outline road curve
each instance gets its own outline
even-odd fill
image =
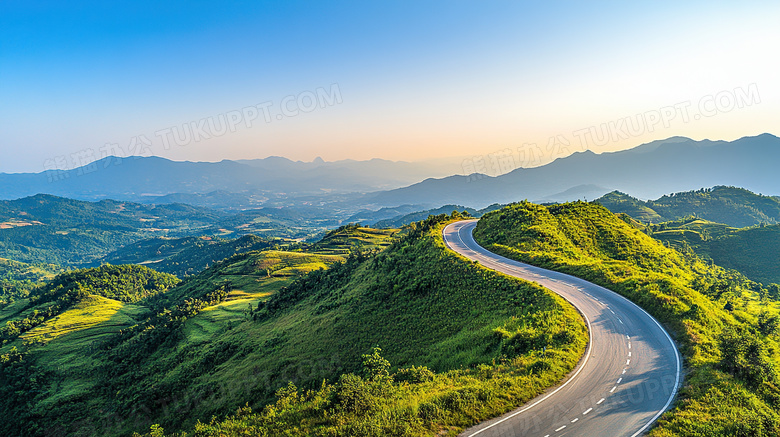
[[[465,430],[461,435],[465,437],[526,436],[550,437],[567,436],[632,437],[642,435],[660,415],[669,408],[682,381],[680,355],[670,336],[653,317],[629,300],[605,288],[575,277],[521,263],[492,253],[478,245],[471,235],[477,220],[466,220],[450,224],[443,231],[444,241],[450,249],[491,269],[536,283],[559,294],[578,309],[588,324],[590,341],[584,357],[565,381],[512,412]]]

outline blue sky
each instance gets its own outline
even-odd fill
[[[380,158],[409,160],[481,155],[534,143],[544,150],[551,137],[570,141],[569,152],[583,146],[600,153],[675,135],[726,140],[766,132],[776,133],[780,107],[777,50],[780,45],[778,2],[622,2],[363,2],[143,2],[36,2],[11,0],[0,3],[0,172],[41,171],[53,164],[73,167],[76,157],[99,157],[109,149],[125,154],[132,139],[147,138],[152,144],[139,150],[173,159],[212,161],[280,155],[308,161],[319,155],[328,160]],[[682,115],[640,132],[616,134],[611,141],[582,141],[587,129],[669,107],[698,110],[702,100],[719,97],[721,105],[706,115],[684,121]],[[226,134],[165,143],[162,136],[194,129],[192,122],[214,121],[258,103],[269,109],[270,121],[256,120],[248,127],[244,119]],[[306,111],[281,111],[287,95],[295,108],[319,91],[338,92],[339,99]],[[728,100],[742,92],[750,97],[749,105],[732,105]]]

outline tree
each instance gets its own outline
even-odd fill
[[[720,367],[754,387],[758,387],[764,382],[773,382],[775,378],[774,368],[767,354],[766,346],[761,339],[744,329],[731,328],[722,334],[719,340],[722,357]]]
[[[371,353],[362,355],[362,360],[365,377],[370,380],[375,381],[389,378],[389,370],[391,365],[388,360],[384,359],[381,355],[381,348],[377,347],[374,347]]]
[[[768,336],[775,335],[780,327],[780,317],[776,314],[770,314],[767,312],[762,312],[758,317],[757,324],[759,331],[764,335]]]
[[[776,284],[772,283],[774,284],[770,284],[767,288],[767,293],[769,297],[775,300],[780,300],[780,285]]]

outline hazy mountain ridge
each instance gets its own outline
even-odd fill
[[[622,190],[640,198],[656,198],[666,193],[698,189],[703,186],[727,185],[744,187],[753,191],[767,193],[780,193],[780,181],[775,176],[775,163],[780,161],[780,138],[768,133],[752,137],[745,137],[731,142],[721,141],[697,141],[676,137],[643,145],[623,151],[598,154],[588,151],[576,153],[543,166],[532,168],[520,168],[501,176],[494,177],[486,176],[480,177],[452,176],[441,179],[430,179],[408,187],[378,193],[367,199],[379,205],[390,205],[399,203],[439,203],[464,204],[479,208],[495,203],[509,203],[525,199],[543,201],[546,197],[580,186],[592,185]],[[572,198],[555,200],[577,200]]]
[[[423,180],[428,177],[445,175],[441,165],[382,160],[355,161],[349,160],[330,162],[319,160],[311,162],[292,161],[286,158],[274,157],[253,160],[209,162],[179,162],[157,157],[139,157],[119,158],[110,156],[81,167],[69,170],[50,170],[39,173],[0,174],[0,199],[15,199],[43,193],[86,200],[114,199],[160,203],[182,202],[198,204],[209,203],[225,206],[225,195],[237,196],[233,203],[259,204],[277,195],[320,195],[336,192],[367,192],[399,187]]]
[[[382,160],[325,162],[320,159],[310,162],[293,161],[282,157],[212,163],[198,162],[175,162],[156,157],[106,158],[85,167],[64,172],[54,171],[32,174],[0,174],[0,198],[11,199],[42,193],[87,200],[110,198],[148,203],[185,203],[222,209],[244,209],[265,206],[285,206],[310,204],[335,205],[353,211],[412,204],[433,209],[446,204],[457,204],[480,208],[496,203],[509,203],[525,199],[542,202],[559,202],[594,198],[616,189],[640,198],[656,198],[666,193],[697,189],[703,186],[730,185],[765,193],[780,193],[780,182],[773,177],[775,162],[780,162],[780,139],[769,133],[730,141],[696,141],[681,137],[674,137],[645,144],[623,151],[598,154],[585,150],[536,168],[519,168],[501,176],[459,175],[450,161],[415,163]]]

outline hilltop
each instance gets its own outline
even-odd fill
[[[717,186],[712,188],[666,195],[656,200],[642,201],[620,192],[609,193],[596,201],[615,213],[626,214],[647,225],[637,224],[649,235],[682,251],[692,251],[722,267],[737,270],[752,279],[765,284],[780,283],[780,262],[776,256],[780,243],[780,198],[757,194],[741,188]]]
[[[780,224],[780,198],[756,194],[744,188],[721,186],[711,188],[665,195],[655,200],[643,201],[617,191],[605,195],[596,201],[615,213],[624,213],[638,220],[648,223],[659,223],[694,216],[711,222],[722,223],[735,227],[744,227],[762,224]]]

